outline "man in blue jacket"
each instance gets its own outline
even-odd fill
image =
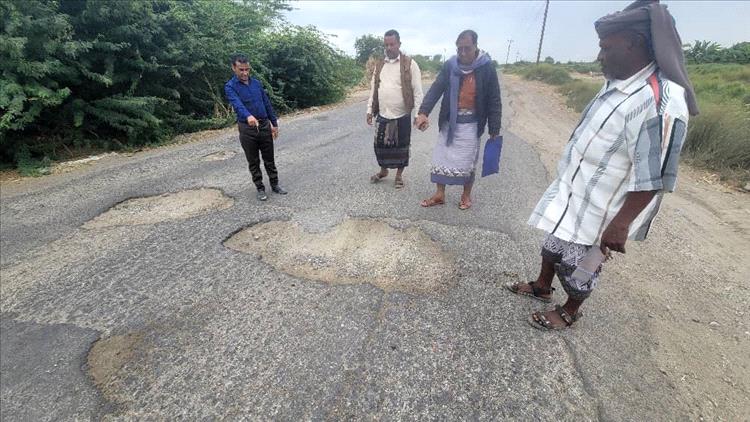
[[[439,138],[433,150],[431,172],[431,181],[436,184],[436,193],[421,202],[421,206],[426,207],[445,204],[445,185],[463,185],[463,193],[458,205],[460,210],[468,210],[472,205],[471,195],[480,148],[480,137],[487,127],[491,138],[498,138],[501,128],[501,94],[495,65],[489,54],[477,48],[478,35],[473,29],[460,32],[456,41],[457,54],[446,61],[436,79],[425,96],[414,124],[421,130],[425,130],[429,124],[428,116],[442,96],[438,121],[439,131]]]
[[[262,157],[271,188],[274,193],[285,195],[286,191],[279,186],[278,175],[274,160],[274,147],[273,142],[278,136],[278,121],[267,94],[258,80],[250,77],[251,68],[245,55],[237,54],[232,56],[232,69],[235,75],[225,85],[225,94],[236,113],[239,131],[239,138],[247,160],[252,178],[257,190],[257,199],[264,202],[268,197],[266,193],[261,170],[259,152]]]

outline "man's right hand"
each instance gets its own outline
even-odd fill
[[[247,124],[250,126],[258,126],[258,122],[256,118],[253,116],[251,115],[247,117]]]
[[[429,124],[429,122],[428,118],[425,114],[419,113],[415,119],[414,124],[419,130],[424,131],[428,128]]]
[[[368,125],[372,126],[373,124],[373,118],[372,114],[368,113],[367,113],[366,117],[366,121]]]

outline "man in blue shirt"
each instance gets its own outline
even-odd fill
[[[277,170],[274,161],[274,141],[278,136],[278,121],[266,92],[258,80],[250,77],[251,68],[245,55],[237,54],[232,56],[232,69],[235,76],[225,84],[225,94],[237,115],[240,142],[245,153],[253,181],[258,191],[257,196],[258,200],[263,201],[267,200],[260,164],[259,152],[262,158],[273,192],[284,195],[286,191],[279,186]]]

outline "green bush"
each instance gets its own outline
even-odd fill
[[[567,70],[559,66],[544,63],[542,64],[529,66],[521,69],[520,74],[526,79],[533,80],[537,80],[554,85],[562,85],[571,81],[572,79]]]
[[[325,41],[323,35],[313,27],[290,27],[268,35],[266,44],[267,57],[264,62],[269,70],[269,79],[274,92],[285,99],[284,109],[294,109],[335,102],[344,97],[348,88],[360,81],[363,72],[353,59],[348,57]]]
[[[443,65],[442,56],[440,55],[434,55],[431,57],[419,54],[415,54],[410,56],[416,61],[419,66],[422,73],[430,73],[435,74],[439,73]]]
[[[688,44],[684,49],[685,57],[688,63],[692,64],[707,63],[727,63],[750,64],[750,42],[742,42],[735,44],[728,48],[725,48],[715,42],[705,41],[695,41],[692,45]]]
[[[23,0],[0,3],[0,73],[0,163],[28,163],[57,158],[60,152],[78,149],[119,148],[162,142],[177,133],[218,127],[232,121],[233,113],[224,96],[223,85],[232,75],[228,56],[238,51],[248,54],[255,76],[264,84],[275,107],[280,111],[332,102],[342,97],[347,87],[359,81],[362,72],[350,58],[331,47],[325,36],[313,28],[290,27],[281,20],[281,13],[290,8],[285,0],[148,0],[115,2],[103,0]]]
[[[383,58],[384,44],[384,37],[371,34],[366,34],[355,39],[355,59],[358,64],[362,66],[366,64],[369,58],[372,56],[379,58]]]

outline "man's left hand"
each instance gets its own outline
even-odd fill
[[[627,193],[624,204],[609,224],[602,234],[601,247],[602,252],[606,255],[608,249],[614,251],[625,253],[625,244],[627,240],[630,225],[641,212],[645,209],[656,194],[657,190],[651,191],[633,191]]]
[[[625,246],[627,239],[629,230],[629,226],[613,220],[603,232],[600,246],[602,251],[606,256],[608,250],[615,251],[622,253],[625,253]]]
[[[279,133],[279,129],[278,126],[275,126],[271,128],[272,134],[272,139],[277,139]]]

